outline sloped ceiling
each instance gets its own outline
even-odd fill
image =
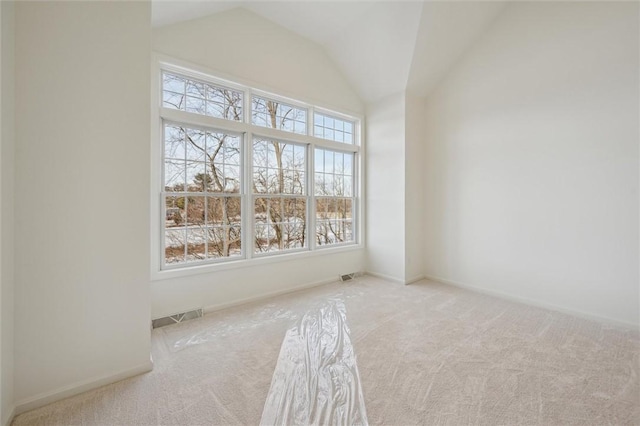
[[[503,9],[507,2],[413,1],[322,1],[315,0],[283,1],[242,1],[238,0],[204,1],[183,0],[179,1],[153,0],[152,23],[156,27],[205,16],[237,7],[245,8],[323,46],[330,58],[334,60],[364,102],[373,102],[386,96],[406,90],[417,96],[426,97],[458,59],[488,27]]]
[[[407,84],[407,90],[417,96],[424,97],[430,93],[456,62],[471,46],[491,24],[496,17],[502,12],[507,3],[503,2],[425,2],[423,6],[412,59],[411,70]]]

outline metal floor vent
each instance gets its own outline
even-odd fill
[[[174,324],[193,319],[203,317],[203,311],[202,307],[197,309],[168,316],[152,320],[152,327],[153,329],[161,327],[168,325]]]
[[[355,272],[347,274],[345,274],[340,276],[340,280],[343,282],[354,280],[358,274]]]

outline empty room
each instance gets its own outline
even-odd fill
[[[640,3],[635,1],[88,1],[2,1],[0,14],[0,426],[57,425],[640,425]]]

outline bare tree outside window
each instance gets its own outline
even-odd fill
[[[162,222],[164,253],[161,268],[217,261],[355,242],[354,221],[356,176],[354,169],[356,156],[359,151],[357,120],[296,101],[283,102],[238,84],[224,81],[193,71],[186,72],[189,76],[163,69],[161,74],[162,80],[160,117],[163,123],[162,192],[164,215]]]
[[[242,121],[243,117],[243,94],[240,92],[216,86],[166,72],[163,75],[163,106],[168,108],[236,121]]]
[[[315,167],[316,222],[316,245],[326,245],[353,241],[354,237],[353,228],[353,154],[324,149],[316,148],[314,161]]]
[[[165,129],[165,193],[177,192],[176,196],[169,195],[165,197],[165,263],[174,263],[223,257],[237,256],[241,254],[241,193],[240,149],[241,141],[239,136],[176,125],[166,124]]]

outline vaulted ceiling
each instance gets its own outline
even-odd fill
[[[442,1],[334,1],[307,0],[303,1],[243,1],[239,0],[197,1],[186,0],[176,1],[153,0],[152,24],[156,27],[205,16],[237,7],[245,8],[323,46],[327,53],[336,63],[364,101],[369,102],[406,90],[417,96],[427,97],[453,65],[484,31],[506,6],[506,2]]]

